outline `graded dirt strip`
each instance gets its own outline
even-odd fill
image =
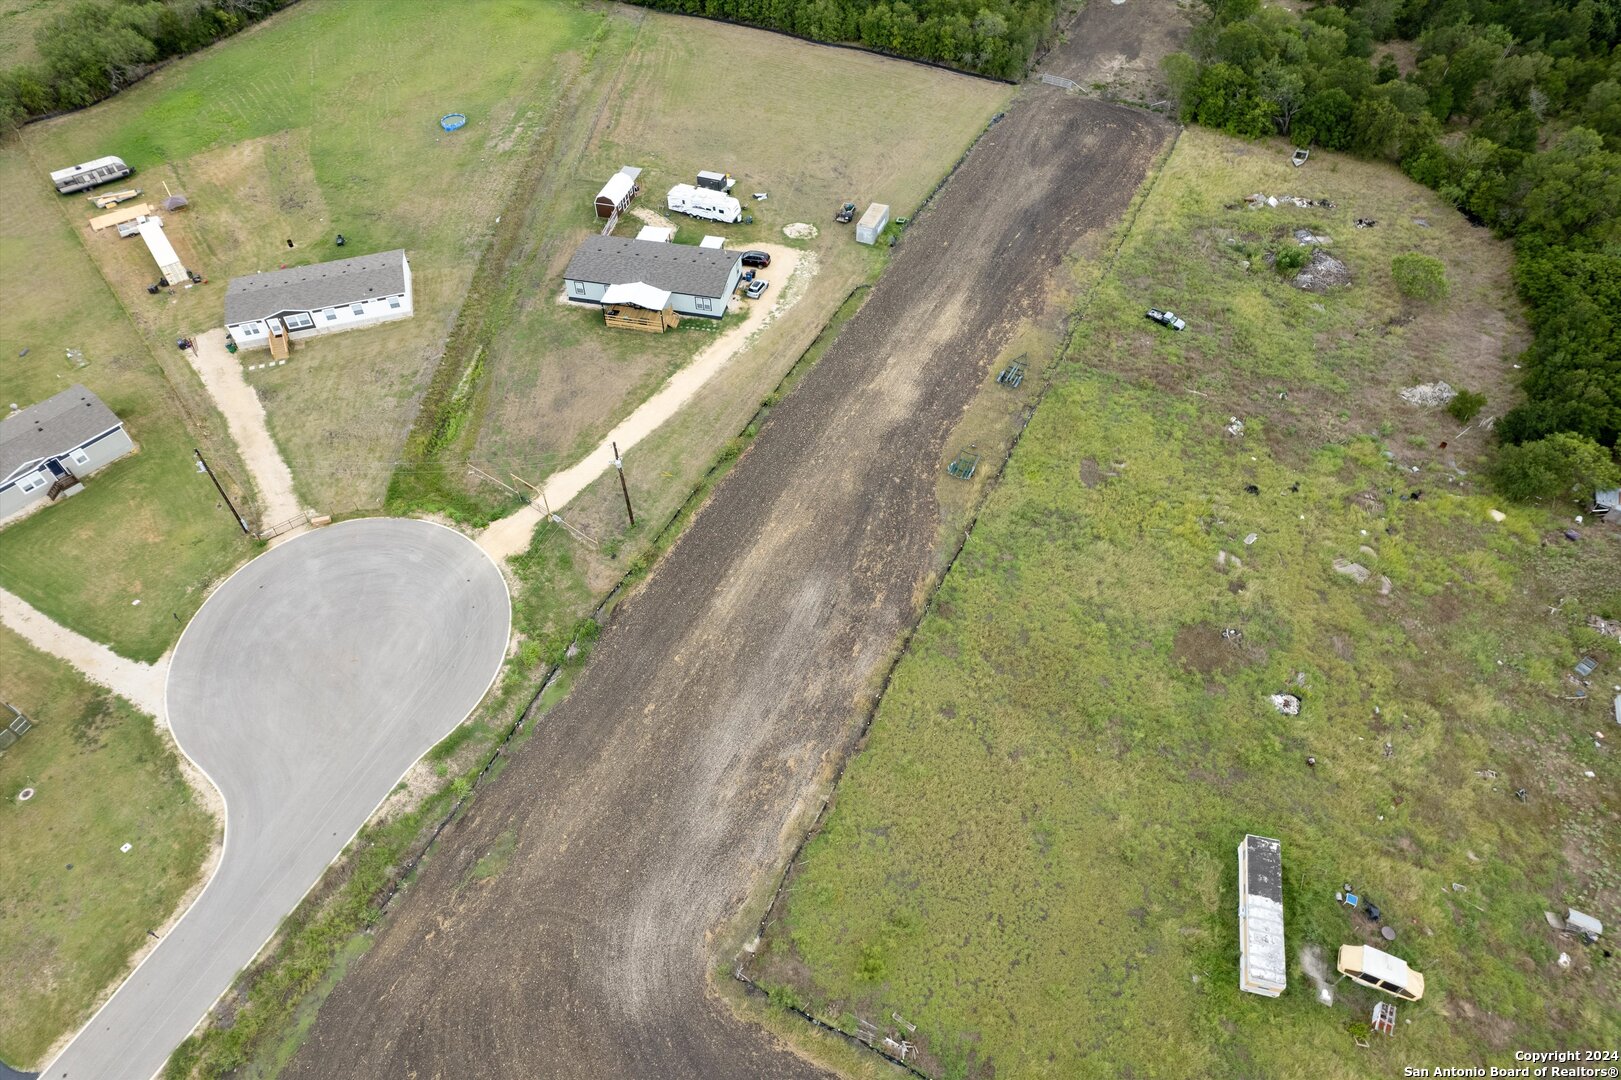
[[[707,985],[707,975],[730,960],[711,954],[709,938],[756,887],[773,879],[793,838],[787,830],[850,745],[882,674],[940,570],[941,516],[935,495],[957,423],[1021,320],[1041,316],[1066,254],[1084,233],[1114,226],[1170,132],[1153,116],[1034,87],[992,128],[908,233],[867,302],[784,402],[643,588],[619,605],[570,695],[538,726],[501,775],[446,832],[375,938],[319,1012],[305,1044],[283,1077],[743,1078],[824,1076],[760,1031],[738,1021]],[[470,874],[482,855],[516,841],[499,873]]]
[[[579,462],[546,478],[541,485],[542,497],[485,528],[476,541],[498,563],[528,549],[534,530],[544,517],[542,505],[557,513],[612,464],[615,444],[622,455],[678,412],[721,368],[750,343],[755,333],[793,305],[807,290],[814,261],[801,258],[801,251],[766,243],[756,248],[771,253],[772,264],[768,271],[772,285],[769,295],[758,300],[736,300],[745,307],[740,320],[735,322],[619,424]]]
[[[166,694],[171,727],[180,749],[210,777],[226,799],[225,848],[216,872],[195,904],[42,1075],[58,1080],[142,1080],[155,1074],[417,759],[465,718],[490,686],[508,645],[510,611],[504,580],[494,564],[468,539],[448,528],[421,521],[368,518],[305,534],[257,558],[226,581],[203,606],[176,647]]]
[[[131,660],[116,654],[109,648],[60,625],[15,595],[0,588],[0,621],[42,651],[69,663],[90,680],[113,691],[159,721],[164,723],[163,690],[169,663],[168,655],[151,665]]]
[[[269,432],[265,412],[257,393],[246,381],[240,359],[226,350],[226,330],[216,328],[194,338],[195,352],[187,351],[186,356],[199,375],[216,406],[225,418],[228,430],[258,491],[262,512],[261,526],[277,525],[301,513],[291,473]],[[262,356],[269,360],[268,350]]]

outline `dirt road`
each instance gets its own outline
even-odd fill
[[[146,664],[120,656],[107,647],[60,625],[12,593],[0,589],[0,622],[22,636],[38,649],[66,661],[92,681],[124,697],[142,711],[154,716],[160,724],[166,723],[163,693],[169,667],[169,654],[164,655],[156,664]]]
[[[710,935],[781,862],[789,824],[849,747],[881,673],[936,576],[941,518],[935,495],[953,429],[1021,320],[1047,315],[1051,283],[1067,273],[1062,257],[1086,233],[1115,223],[1170,131],[1152,117],[1046,88],[1031,88],[991,131],[913,226],[868,301],[766,426],[646,585],[619,607],[573,691],[437,844],[419,877],[319,1013],[306,1043],[284,1077],[771,1077],[824,1075],[735,1018],[706,988]]]

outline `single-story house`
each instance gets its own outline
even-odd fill
[[[225,295],[225,320],[227,332],[239,348],[270,348],[272,336],[295,339],[411,317],[413,313],[412,274],[404,249],[231,279]]]
[[[640,168],[625,165],[607,181],[597,195],[595,201],[595,208],[598,219],[607,219],[625,210],[638,190],[636,182],[641,172]]]
[[[15,412],[0,420],[0,518],[5,518],[41,500],[69,496],[83,489],[80,482],[93,472],[133,451],[134,445],[122,422],[98,397],[80,384],[29,407]]]
[[[602,304],[608,287],[639,283],[670,293],[670,305],[677,314],[722,318],[742,274],[741,253],[627,238],[592,236],[579,245],[565,272],[565,296],[574,302]]]

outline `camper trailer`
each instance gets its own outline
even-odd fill
[[[1409,1001],[1421,1000],[1424,992],[1424,980],[1421,974],[1410,969],[1406,962],[1371,946],[1342,945],[1338,952],[1337,970],[1342,974],[1360,983]]]
[[[737,199],[719,192],[684,184],[678,184],[671,188],[667,197],[668,210],[708,220],[726,223],[740,222],[742,216],[741,205]]]
[[[119,157],[107,156],[65,169],[53,171],[50,177],[58,192],[66,194],[88,189],[108,182],[132,175],[134,170]]]

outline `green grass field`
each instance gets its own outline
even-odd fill
[[[0,528],[0,584],[63,624],[138,660],[153,661],[171,645],[211,584],[249,554],[250,548],[207,480],[194,472],[192,449],[199,446],[222,471],[241,475],[213,408],[172,347],[158,358],[133,326],[54,204],[58,197],[15,143],[0,149],[0,261],[0,381],[0,404],[33,404],[79,381],[99,394],[124,421],[140,450],[94,476],[80,495]],[[67,359],[67,349],[82,351],[83,367]]]
[[[1392,1076],[1406,1065],[1512,1064],[1513,1051],[1614,1047],[1621,1038],[1621,985],[1614,960],[1548,930],[1541,912],[1573,905],[1610,922],[1621,916],[1621,846],[1612,816],[1621,772],[1591,734],[1605,725],[1621,646],[1585,627],[1589,614],[1621,615],[1621,530],[1585,527],[1583,543],[1541,542],[1574,511],[1500,506],[1475,479],[1483,441],[1440,413],[1403,404],[1398,388],[1438,378],[1488,394],[1487,416],[1511,405],[1509,362],[1523,342],[1507,281],[1508,252],[1388,169],[1325,157],[1296,173],[1278,146],[1241,144],[1193,129],[1184,133],[1084,319],[1045,399],[901,664],[819,834],[808,844],[751,971],[766,987],[851,1031],[859,1018],[901,1037],[892,1012],[915,1024],[925,1072],[950,1077]],[[1342,984],[1330,1009],[1318,1004],[1301,956],[1378,938],[1333,897],[1347,881],[1380,906],[1399,937],[1387,947],[1428,978],[1424,1002],[1399,1006],[1399,1033],[1359,1049],[1376,996]],[[1281,839],[1291,988],[1275,1002],[1237,991],[1236,846],[1247,831]],[[1298,226],[1329,234],[1356,283],[1323,297],[1294,290],[1264,264]],[[1446,260],[1453,294],[1434,308],[1406,305],[1389,287],[1389,258],[1410,249]],[[1234,204],[1252,191],[1333,199],[1337,208],[1247,211]],[[1573,701],[1565,672],[1584,651],[1604,661],[1590,702]],[[1190,325],[1177,336],[1142,319],[1147,305],[1172,306]],[[1299,717],[1280,716],[1266,697],[1290,689],[1305,701]],[[1366,585],[1334,571],[1337,558],[1371,570]]]
[[[55,10],[50,0],[0,0],[0,70],[32,62],[38,58],[35,36],[37,31]]]
[[[123,974],[131,955],[148,941],[147,930],[163,926],[186,891],[196,882],[215,828],[181,776],[174,751],[158,734],[151,719],[0,627],[0,699],[26,713],[37,725],[0,757],[0,977],[8,991],[0,999],[0,1060],[19,1068],[38,1063],[52,1042],[84,1021],[97,996]],[[27,803],[15,798],[25,786],[37,792]]]

